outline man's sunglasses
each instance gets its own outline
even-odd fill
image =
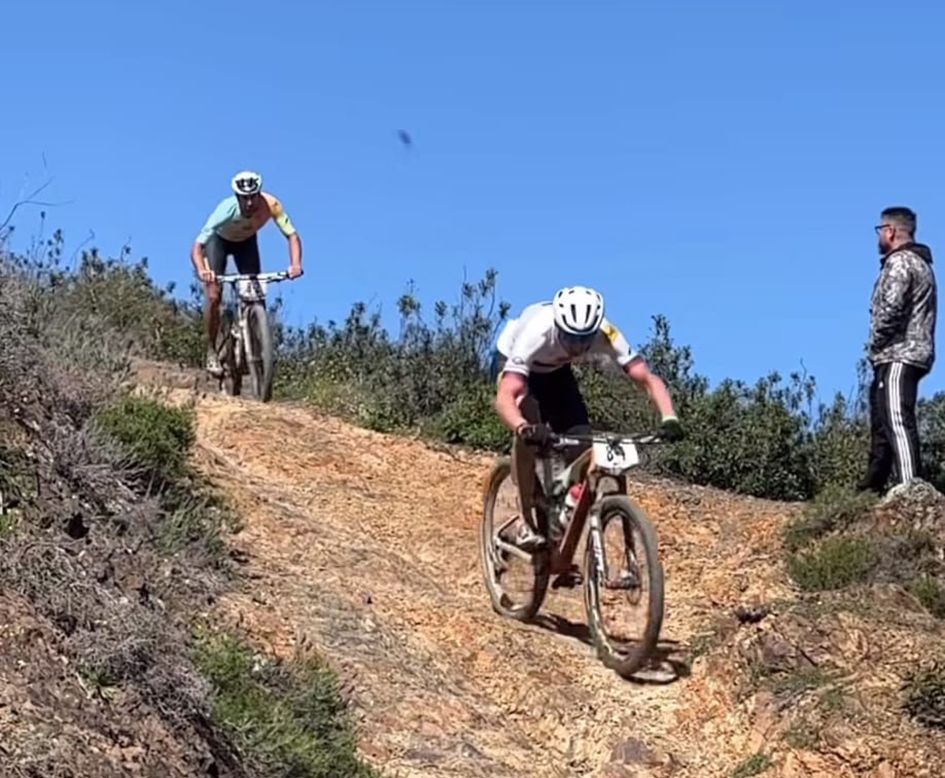
[[[590,348],[597,334],[596,332],[585,334],[574,334],[559,330],[559,341],[564,348],[571,353],[577,353],[586,351]]]

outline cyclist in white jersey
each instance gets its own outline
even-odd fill
[[[605,316],[602,296],[593,289],[576,286],[558,290],[552,301],[534,304],[525,308],[519,317],[508,322],[498,337],[493,364],[493,376],[498,382],[495,408],[500,420],[515,434],[512,453],[514,482],[518,485],[524,516],[530,526],[524,527],[518,541],[524,547],[537,547],[546,541],[534,531],[537,525],[531,513],[530,497],[533,492],[535,469],[534,446],[547,442],[550,433],[579,435],[590,433],[587,410],[570,364],[579,358],[596,354],[613,360],[631,381],[645,391],[663,419],[659,434],[668,441],[681,440],[683,432],[664,382],[650,370],[640,354],[635,352],[622,334]],[[586,446],[565,452],[565,461],[570,463]]]

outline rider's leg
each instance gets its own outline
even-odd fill
[[[512,450],[512,474],[513,482],[517,485],[523,510],[525,516],[531,516],[530,510],[535,486],[535,470],[536,460],[534,448],[525,444],[517,435],[513,437]],[[534,396],[527,393],[520,403],[519,408],[526,420],[530,423],[537,423],[541,421],[538,404]]]
[[[204,288],[206,300],[205,315],[205,319],[208,338],[208,343],[211,349],[216,342],[219,330],[220,318],[220,311],[221,289],[218,283],[212,282],[210,283],[204,283]]]
[[[221,289],[219,284],[215,282],[204,282],[205,302],[205,318],[208,341],[207,348],[206,368],[212,373],[219,373],[221,369],[217,352],[217,343],[220,321],[220,311]],[[225,272],[228,251],[226,241],[215,235],[207,243],[205,248],[208,267],[219,276]]]
[[[546,544],[546,539],[540,531],[540,526],[534,503],[534,497],[536,486],[536,458],[534,448],[524,443],[518,436],[514,436],[512,446],[512,479],[518,490],[523,520],[520,525],[514,542],[524,550],[535,550]],[[537,401],[532,394],[527,394],[521,401],[519,407],[526,420],[530,423],[537,423],[541,420]]]
[[[533,392],[538,404],[541,417],[557,434],[585,435],[590,433],[587,408],[579,391],[576,379],[570,366],[565,366],[549,373],[536,375],[533,384]],[[572,564],[571,569],[557,577],[553,583],[554,588],[577,585],[582,581],[578,566]],[[560,454],[564,467],[570,464],[591,444],[581,443],[563,450]],[[571,517],[548,516],[553,538],[559,537]]]
[[[237,272],[241,274],[254,275],[261,273],[261,260],[258,245],[257,237],[255,234],[243,241],[236,243],[230,243],[231,251],[237,268]]]
[[[541,415],[555,433],[565,435],[589,435],[591,430],[587,408],[579,389],[575,376],[569,364],[552,372],[541,376],[535,387],[535,394],[539,402]],[[570,464],[589,447],[589,443],[584,442],[567,448],[562,451],[565,465]]]
[[[522,442],[517,435],[513,435],[511,454],[511,480],[518,490],[523,520],[519,528],[515,542],[522,548],[537,548],[543,541],[537,530],[537,524],[532,509],[532,499],[535,483],[535,455],[533,449]],[[540,419],[537,402],[531,394],[526,394],[519,403],[519,408],[526,420],[531,423],[538,423]],[[494,351],[489,370],[490,377],[498,386],[506,360],[503,355]]]

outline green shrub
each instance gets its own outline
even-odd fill
[[[814,750],[820,741],[820,729],[814,724],[808,721],[801,719],[793,723],[787,730],[784,735],[785,741],[793,748],[800,750]]]
[[[805,508],[801,516],[787,525],[785,532],[785,542],[788,549],[793,552],[831,532],[849,527],[864,516],[877,500],[873,493],[859,493],[848,487],[830,483]]]
[[[18,524],[21,506],[24,501],[32,498],[36,491],[36,482],[35,475],[31,470],[28,459],[24,452],[0,442],[0,538],[13,532]]]
[[[195,438],[193,409],[172,407],[149,398],[127,395],[98,414],[97,421],[100,429],[120,446],[129,457],[133,465],[143,470],[153,479],[168,483],[184,476],[188,471],[188,457]]]
[[[156,286],[149,276],[147,258],[134,263],[130,263],[130,248],[125,247],[118,259],[103,259],[94,251],[85,252],[76,271],[67,273],[57,269],[51,272],[51,283],[55,286],[58,315],[99,319],[110,329],[124,335],[132,350],[141,356],[196,366],[201,364],[206,350],[203,319],[197,300],[197,288],[192,288],[192,302],[186,302],[173,298],[174,284],[162,289]]]
[[[878,554],[875,547],[866,539],[853,537],[835,536],[826,539],[809,551],[794,554],[788,558],[788,572],[802,589],[812,591],[840,589],[865,580],[878,561]]]
[[[689,481],[752,495],[791,500],[808,498],[814,491],[810,462],[808,420],[800,408],[813,387],[795,375],[789,385],[784,385],[778,374],[772,374],[751,387],[735,381],[725,381],[715,390],[692,400],[685,419],[688,434],[685,442],[667,449],[662,468]]]
[[[923,576],[913,581],[909,588],[910,590],[930,613],[937,618],[945,620],[945,588],[939,580],[930,576]]]
[[[490,405],[495,389],[488,367],[495,336],[507,317],[510,306],[498,300],[496,271],[489,270],[479,282],[463,284],[456,302],[437,301],[427,317],[413,288],[398,300],[399,330],[395,336],[382,327],[380,314],[357,302],[343,322],[297,328],[275,327],[278,352],[275,396],[305,401],[360,424],[383,431],[416,431],[443,440],[502,452],[509,442]],[[758,496],[806,501],[827,487],[852,486],[865,468],[868,439],[865,398],[868,368],[862,359],[858,364],[858,394],[852,402],[840,397],[814,411],[815,379],[794,374],[785,381],[775,372],[751,384],[727,380],[710,389],[707,379],[696,372],[690,348],[673,342],[668,321],[657,314],[648,340],[634,344],[669,387],[689,435],[687,441],[660,449],[652,462],[657,471],[693,482]],[[55,331],[69,335],[50,342],[68,364],[73,343],[107,332],[109,337],[121,337],[135,355],[198,366],[205,350],[199,288],[192,286],[189,300],[176,299],[173,287],[160,288],[149,278],[146,258],[132,263],[127,246],[117,259],[104,259],[94,250],[83,253],[77,270],[62,268],[62,233],[53,233],[38,260],[7,256],[7,262],[34,277],[39,291],[26,312],[39,330],[49,318],[65,324]],[[586,365],[575,367],[594,427],[613,430],[652,431],[658,420],[648,400],[616,370]],[[945,397],[944,393],[918,404],[924,460],[932,482],[945,489]]]
[[[822,668],[816,667],[799,668],[790,672],[776,674],[771,679],[769,685],[773,693],[780,696],[791,696],[819,688],[830,682],[831,678],[830,674]]]
[[[239,523],[236,516],[221,498],[199,483],[189,483],[185,485],[172,487],[163,497],[164,517],[157,529],[157,539],[160,550],[170,556],[188,548],[191,553],[201,548],[208,560],[219,566],[228,557],[224,537],[229,533],[239,530]]]
[[[494,391],[488,385],[478,385],[472,387],[449,404],[432,421],[430,434],[449,443],[460,443],[483,449],[494,450],[506,450],[511,444],[511,434],[502,423],[493,409]]]
[[[281,397],[305,400],[381,431],[418,430],[443,440],[501,451],[508,447],[508,437],[492,409],[495,387],[488,370],[495,334],[504,322],[509,308],[496,300],[496,274],[490,270],[478,284],[463,284],[458,304],[436,303],[431,323],[421,318],[421,305],[412,291],[397,301],[401,317],[399,337],[394,338],[381,326],[379,314],[369,314],[364,304],[354,305],[344,322],[287,331],[279,356],[278,392]],[[710,392],[707,380],[694,372],[690,350],[673,342],[667,320],[655,315],[651,339],[638,347],[653,369],[668,384],[690,436],[686,442],[663,449],[653,460],[660,471],[695,482],[761,496],[803,500],[814,492],[812,424],[808,408],[814,393],[814,381],[794,374],[787,384],[775,373],[750,386],[728,380]],[[619,370],[594,363],[574,366],[595,428],[642,432],[654,430],[658,419],[647,397],[633,386]]]
[[[851,491],[861,478],[865,470],[869,445],[869,427],[867,421],[866,408],[861,401],[852,406],[841,396],[837,394],[832,405],[821,408],[811,443],[811,460],[812,474],[815,484],[815,493],[829,489]]]
[[[921,447],[921,457],[926,479],[941,491],[945,491],[945,392],[939,392],[932,397],[920,399],[917,406],[917,417]]]
[[[938,666],[914,674],[907,679],[905,687],[907,696],[905,704],[906,711],[914,718],[925,726],[945,730],[945,668]]]
[[[336,675],[322,662],[312,657],[286,665],[258,656],[245,643],[230,635],[204,633],[198,639],[196,657],[198,666],[212,686],[212,715],[234,737],[242,751],[251,758],[264,776],[297,776],[301,778],[368,778],[378,774],[358,759],[353,725],[341,696]]]
[[[819,695],[819,708],[826,714],[838,713],[844,711],[847,707],[849,702],[847,694],[845,690],[842,686],[832,686]]]
[[[758,753],[749,757],[739,764],[731,773],[731,778],[750,778],[762,774],[773,766],[771,758],[764,754]]]

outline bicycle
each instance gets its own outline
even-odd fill
[[[592,638],[600,661],[626,679],[639,670],[655,652],[661,629],[664,609],[664,583],[656,532],[641,507],[626,495],[626,473],[641,463],[640,448],[662,442],[656,435],[623,436],[603,435],[554,436],[535,458],[542,471],[535,481],[534,509],[538,532],[546,541],[542,548],[530,552],[517,547],[509,535],[517,521],[523,521],[517,486],[512,483],[510,457],[498,459],[485,484],[480,540],[480,559],[485,582],[495,612],[525,622],[531,621],[542,606],[552,574],[572,587],[583,578],[584,605]],[[646,588],[648,597],[644,624],[640,638],[617,637],[608,633],[609,622],[603,611],[603,605],[622,596],[632,605],[638,605]],[[530,595],[516,603],[500,580],[514,559],[525,563],[534,584]],[[618,575],[604,554],[607,529],[618,525],[623,535],[623,549],[615,564],[621,568]],[[560,515],[569,486],[582,482],[583,491],[565,528],[555,527],[553,518]],[[555,476],[551,454],[564,448],[584,443],[591,444],[567,467]],[[497,527],[496,510],[500,490],[504,483],[510,485],[513,515]],[[584,573],[573,577],[577,567],[571,563],[586,526]],[[641,563],[645,564],[646,574],[641,573]],[[640,542],[634,542],[634,534],[639,534]]]
[[[217,275],[216,280],[225,285],[217,350],[222,370],[220,386],[228,395],[237,396],[241,395],[243,375],[250,374],[253,396],[262,402],[271,400],[274,369],[273,343],[270,324],[266,307],[266,297],[269,284],[289,279],[288,271],[266,273]]]

